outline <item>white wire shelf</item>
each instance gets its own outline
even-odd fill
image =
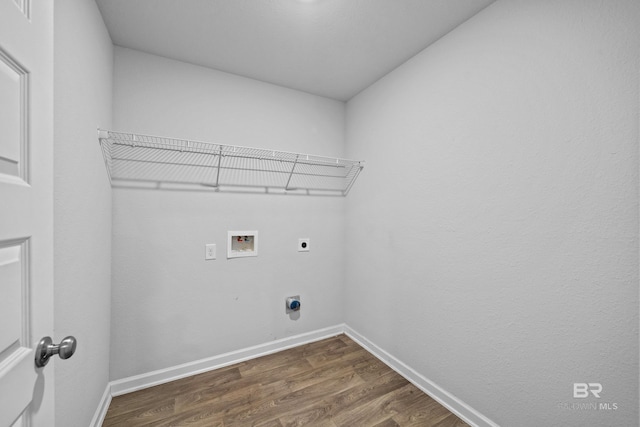
[[[216,191],[252,188],[262,189],[267,192],[272,189],[295,193],[337,195],[346,196],[364,166],[364,162],[351,160],[247,147],[112,131],[98,129],[98,135],[105,163],[112,185],[119,183],[151,183],[158,187],[169,184],[205,187]]]

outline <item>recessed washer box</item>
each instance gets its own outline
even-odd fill
[[[258,256],[258,231],[228,231],[227,254],[227,258],[248,257],[253,257]]]

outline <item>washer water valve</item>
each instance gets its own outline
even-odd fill
[[[299,311],[301,307],[300,297],[298,296],[294,296],[290,297],[286,297],[286,304],[287,310],[294,311]]]

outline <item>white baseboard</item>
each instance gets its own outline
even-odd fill
[[[104,420],[112,398],[110,384],[107,384],[105,390],[92,420],[91,419],[90,427],[100,427]]]
[[[334,326],[277,340],[247,348],[191,362],[114,381],[110,383],[112,396],[117,396],[205,372],[295,347],[341,334],[344,332],[344,324]]]
[[[327,338],[344,333],[388,366],[467,423],[476,427],[499,427],[497,424],[455,396],[417,372],[345,324],[341,324],[330,327],[274,341],[168,368],[150,372],[114,381],[109,384],[91,426],[96,427],[100,426],[106,414],[112,396],[117,396],[234,364]]]
[[[464,421],[472,426],[479,427],[499,427],[497,424],[461,400],[414,370],[345,324],[344,329],[344,333],[388,366],[460,418]]]

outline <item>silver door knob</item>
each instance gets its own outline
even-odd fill
[[[48,336],[41,339],[36,349],[35,356],[35,365],[38,367],[44,367],[48,362],[51,356],[58,354],[61,359],[69,359],[75,352],[77,344],[75,337],[71,336],[66,337],[58,344],[53,344],[51,337]]]

